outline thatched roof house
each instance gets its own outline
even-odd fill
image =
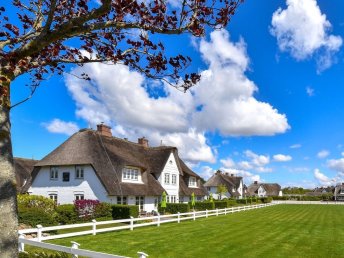
[[[253,181],[255,182],[247,187],[247,191],[249,196],[257,196],[261,197],[270,196],[281,196],[282,194],[281,187],[279,184],[275,183],[258,183],[257,181]]]

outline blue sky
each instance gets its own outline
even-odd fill
[[[180,52],[192,56],[193,62],[191,69],[203,73],[201,83],[185,94],[161,83],[149,81],[142,76],[122,66],[112,66],[96,64],[88,65],[83,68],[69,67],[76,74],[87,71],[93,80],[92,84],[79,80],[67,74],[61,77],[54,76],[42,83],[32,99],[12,110],[12,135],[14,156],[41,159],[80,128],[93,127],[103,121],[111,126],[115,136],[135,141],[142,136],[148,138],[152,147],[161,144],[178,146],[180,154],[196,172],[207,178],[218,169],[241,175],[248,184],[254,180],[279,183],[283,186],[301,186],[310,188],[318,186],[335,184],[343,181],[344,171],[344,100],[344,58],[343,54],[344,22],[344,0],[306,0],[275,1],[244,1],[225,31],[207,32],[207,38],[196,39],[186,35],[179,37],[163,37],[171,54]],[[28,77],[22,76],[15,81],[11,87],[13,104],[25,97],[29,92],[25,85]]]

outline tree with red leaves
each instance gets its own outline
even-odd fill
[[[196,73],[185,74],[185,70],[189,65],[192,59],[181,54],[174,56],[166,56],[164,42],[155,42],[151,39],[153,34],[176,35],[188,33],[196,37],[204,37],[206,29],[220,29],[226,26],[243,0],[180,0],[177,6],[171,4],[166,0],[154,0],[148,1],[135,0],[8,0],[8,3],[0,3],[0,154],[0,250],[2,257],[17,257],[17,250],[16,183],[14,173],[10,129],[10,109],[31,97],[11,106],[10,99],[10,84],[20,75],[29,74],[32,95],[41,81],[51,74],[56,74],[60,75],[64,72],[66,64],[75,64],[81,66],[86,63],[97,62],[103,62],[115,64],[123,64],[149,78],[162,80],[181,90],[187,90],[199,81],[200,75]],[[82,74],[83,79],[90,80],[87,74]],[[135,38],[130,35],[134,33],[140,35]]]

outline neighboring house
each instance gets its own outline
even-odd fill
[[[337,185],[334,190],[334,200],[337,201],[344,201],[344,183]]]
[[[327,186],[329,187],[317,187],[311,192],[306,193],[306,195],[311,196],[320,196],[326,194],[324,195],[329,194],[333,194],[335,190],[335,187],[331,186]]]
[[[29,188],[31,179],[31,172],[33,171],[34,165],[39,161],[31,159],[17,158],[15,157],[13,161],[14,163],[15,174],[17,185],[16,184],[17,192],[18,193],[23,193],[27,192],[28,188]]]
[[[207,193],[201,182],[199,176],[195,173],[179,158],[177,148],[168,146],[148,147],[148,139],[140,138],[136,144],[125,139],[120,139],[112,136],[110,127],[102,124],[97,126],[97,130],[83,129],[76,133],[36,164],[32,176],[32,182],[28,192],[32,194],[47,196],[61,204],[71,203],[75,200],[84,199],[95,199],[105,202],[120,204],[139,205],[141,211],[149,211],[156,210],[161,196],[164,190],[167,194],[167,202],[175,203],[182,202],[188,202],[192,193],[196,195],[198,200],[202,200]]]
[[[223,173],[219,170],[203,185],[207,188],[208,194],[212,193],[214,199],[235,198],[240,198],[240,200],[243,196],[243,178],[241,177],[236,176],[233,174],[229,175],[228,173]],[[218,187],[221,186],[225,186],[227,190],[226,192],[220,195],[218,192]]]
[[[275,183],[258,183],[258,181],[254,181],[254,183],[248,186],[247,191],[249,196],[265,197],[270,196],[282,196],[282,192],[281,187],[279,184]]]

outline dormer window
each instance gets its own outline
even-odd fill
[[[57,167],[51,167],[50,170],[50,180],[58,180],[58,171]]]
[[[84,177],[84,168],[81,166],[76,166],[75,174],[75,178],[78,179],[83,179]]]
[[[189,180],[189,187],[197,187],[197,182],[195,177],[190,177]]]
[[[139,173],[140,173],[138,168],[123,168],[122,175],[122,180],[125,181],[137,181],[135,182],[139,181]]]

